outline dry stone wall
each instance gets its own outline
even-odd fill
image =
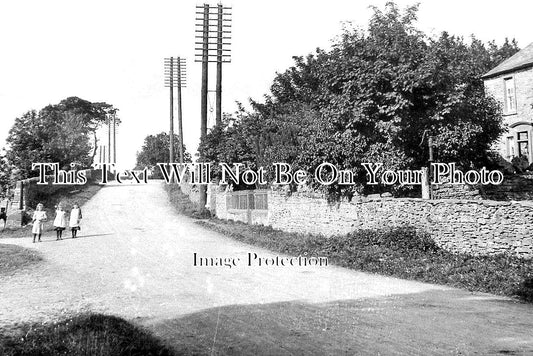
[[[451,184],[433,185],[433,196],[437,199],[458,199],[477,200],[481,199],[505,201],[518,200],[533,200],[533,175],[517,175],[515,176],[506,176],[501,185],[473,185]]]
[[[226,205],[226,192],[219,192],[216,196],[216,214],[219,218],[237,220],[250,223],[259,223],[290,232],[322,234],[327,237],[339,234],[345,234],[358,229],[378,229],[386,227],[412,226],[428,232],[440,246],[454,252],[478,254],[494,254],[506,252],[527,257],[533,257],[533,202],[514,202],[479,200],[461,200],[449,199],[427,200],[408,198],[377,198],[373,199],[363,198],[349,202],[328,203],[323,195],[310,193],[296,193],[288,194],[282,191],[269,191],[268,210],[267,216],[256,221],[253,216],[228,211]]]

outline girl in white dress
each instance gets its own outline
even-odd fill
[[[79,204],[74,204],[70,214],[70,218],[69,225],[71,229],[72,233],[72,238],[76,238],[77,236],[77,231],[81,229],[80,226],[80,222],[82,218],[82,215],[81,210],[78,205]]]
[[[41,240],[41,235],[43,231],[44,227],[44,223],[47,219],[47,217],[43,204],[39,203],[37,206],[32,218],[33,226],[32,230],[33,236],[33,243],[37,242],[35,240],[38,235],[38,242],[42,241]]]
[[[58,204],[56,207],[56,216],[53,224],[56,231],[56,240],[61,240],[62,238],[62,232],[66,229],[67,223],[67,215],[66,211],[63,210],[62,204]]]

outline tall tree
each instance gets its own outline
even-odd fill
[[[208,135],[201,148],[204,152],[216,152],[216,156],[221,157],[235,151],[239,147],[247,148],[252,157],[244,157],[249,161],[267,164],[276,159],[280,159],[313,173],[316,167],[324,161],[354,172],[358,184],[352,187],[333,185],[328,188],[331,193],[348,195],[373,188],[366,185],[365,171],[360,164],[366,162],[381,162],[388,169],[418,168],[427,164],[428,155],[427,142],[421,143],[423,137],[434,136],[437,159],[447,162],[455,162],[464,167],[479,167],[487,162],[491,146],[504,130],[499,105],[484,95],[481,75],[518,50],[516,41],[507,41],[500,48],[492,42],[486,45],[473,36],[468,44],[463,38],[451,36],[445,32],[435,38],[430,38],[416,27],[418,6],[411,6],[401,11],[394,2],[388,2],[383,10],[375,8],[366,30],[347,27],[328,51],[319,49],[306,57],[294,57],[296,63],[284,72],[277,74],[264,104],[252,103],[253,110],[248,113],[239,113],[224,131],[212,131],[222,139],[239,143],[228,147]]]
[[[94,148],[97,144],[95,131],[105,122],[106,114],[117,111],[113,106],[105,103],[94,103],[75,97],[70,97],[55,105],[49,105],[38,112],[34,110],[28,112],[16,119],[14,124],[10,130],[7,138],[8,148],[6,157],[17,171],[18,178],[26,178],[37,174],[31,170],[32,163],[41,162],[57,162],[63,168],[76,161],[86,168],[92,164],[94,157]]]
[[[6,157],[5,156],[5,152],[1,152],[0,155],[0,197],[4,197],[6,192],[6,191],[10,185],[11,167],[8,162]]]
[[[155,177],[161,177],[159,169],[157,167],[157,163],[166,163],[170,162],[170,135],[165,132],[158,133],[160,134],[146,136],[144,143],[141,149],[137,154],[136,165],[135,169],[143,169],[147,167],[154,171]],[[174,157],[178,157],[179,145],[179,136],[174,133]],[[184,145],[184,162],[187,163],[192,161],[192,157]]]
[[[93,161],[97,150],[98,144],[97,131],[101,126],[106,124],[110,116],[117,113],[118,109],[104,102],[98,102],[94,103],[75,97],[70,97],[63,100],[57,105],[57,108],[68,116],[67,121],[74,123],[74,124],[79,123],[79,127],[82,127],[86,129],[88,134],[92,136],[92,146],[91,161]],[[116,118],[116,123],[118,126],[121,122],[120,118]]]

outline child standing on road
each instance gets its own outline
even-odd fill
[[[33,226],[32,230],[33,236],[33,243],[37,242],[35,240],[38,235],[38,242],[42,241],[41,240],[41,235],[44,228],[44,223],[47,219],[47,217],[43,204],[39,203],[37,206],[32,218]]]
[[[56,206],[56,216],[53,224],[56,231],[56,240],[62,240],[62,232],[66,229],[67,223],[66,211],[63,210],[63,207],[61,203]]]
[[[74,204],[70,214],[70,218],[69,225],[71,229],[72,233],[72,238],[76,238],[77,236],[77,231],[81,229],[80,226],[80,222],[82,218],[82,215],[81,210],[78,205],[79,204]]]

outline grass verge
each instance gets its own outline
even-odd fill
[[[34,265],[42,261],[43,259],[38,251],[27,249],[19,246],[6,244],[0,244],[0,277],[5,275],[9,275],[15,271]]]
[[[352,269],[430,283],[445,285],[469,290],[516,297],[528,302],[533,302],[533,261],[505,254],[492,256],[476,256],[465,254],[455,254],[438,247],[429,234],[410,228],[403,228],[375,230],[361,230],[345,235],[327,238],[317,235],[285,232],[261,225],[251,225],[212,218],[198,223],[242,242],[294,256],[302,255],[327,257],[330,263]],[[167,185],[166,190],[172,203],[179,212],[194,218],[209,218],[208,214],[201,215],[199,210],[176,185]]]
[[[44,231],[53,231],[53,222],[55,215],[55,211],[54,206],[61,202],[68,211],[75,202],[81,207],[99,191],[103,186],[96,184],[89,184],[79,188],[69,187],[66,189],[62,189],[49,194],[48,195],[44,189],[38,196],[39,198],[39,202],[43,203],[49,220],[45,223]],[[0,239],[3,237],[15,238],[22,237],[31,237],[31,220],[27,225],[16,228],[7,228],[0,231]],[[30,221],[34,210],[29,210],[28,212]],[[29,208],[33,209],[36,207],[31,207]]]
[[[242,223],[215,219],[198,223],[240,241],[290,255],[325,256],[331,263],[348,268],[385,275],[431,283],[446,285],[469,290],[516,297],[529,302],[533,302],[533,261],[507,255],[485,256],[475,256],[464,254],[454,254],[438,247],[428,234],[417,231],[413,228],[405,228],[374,230],[361,230],[346,235],[327,238],[318,235],[289,233],[258,225],[248,225]]]
[[[170,202],[180,214],[182,214],[192,218],[201,219],[206,219],[211,217],[210,211],[205,208],[201,208],[198,204],[196,204],[190,201],[189,197],[182,192],[178,184],[165,184],[164,188],[167,193]]]
[[[99,314],[83,314],[51,324],[27,324],[10,331],[9,335],[0,336],[0,354],[8,356],[39,355],[43,356],[66,355],[148,355],[159,356],[174,355],[173,350],[147,331],[125,320],[118,317]]]

